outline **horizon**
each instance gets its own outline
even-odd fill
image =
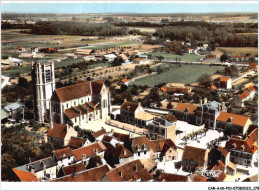
[[[203,14],[238,13],[258,13],[258,2],[204,2],[199,3],[189,2],[191,3],[183,2],[155,3],[151,4],[146,2],[130,3],[117,2],[105,3],[96,2],[72,3],[63,2],[57,3],[38,3],[32,2],[28,3],[20,2],[3,2],[1,10],[3,14],[186,14]]]

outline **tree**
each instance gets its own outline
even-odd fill
[[[31,100],[26,100],[25,103],[25,107],[29,108],[27,109],[32,109],[33,107],[33,101]]]
[[[17,165],[15,160],[12,155],[8,154],[9,153],[5,153],[1,155],[1,169],[2,181],[5,180],[15,180],[15,175],[12,170],[12,168],[16,167]]]
[[[26,78],[20,77],[19,76],[18,82],[18,86],[21,86],[25,88],[28,88],[28,84],[29,86],[28,81]]]
[[[227,54],[225,53],[221,55],[220,60],[222,62],[224,62],[228,60],[229,58]]]
[[[118,58],[117,56],[111,64],[111,66],[118,66],[122,65],[123,61],[124,62],[123,58],[119,56]]]
[[[162,104],[159,100],[156,104],[156,107],[160,107],[158,108],[162,107]]]
[[[167,109],[173,109],[173,106],[171,100],[167,105]]]
[[[211,86],[212,82],[210,75],[206,74],[202,75],[202,76],[198,78],[199,85],[202,87],[210,88],[209,87]]]

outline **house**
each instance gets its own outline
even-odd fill
[[[176,125],[177,119],[171,114],[166,115],[166,116],[158,118],[158,117],[153,120],[151,124],[148,125],[148,129],[149,131],[148,136],[152,138],[160,137],[161,138],[166,139],[170,139],[173,141],[175,141],[176,133]]]
[[[114,60],[117,56],[114,54],[104,54],[106,55],[102,56],[110,62],[114,61]]]
[[[179,87],[169,87],[163,86],[162,88],[161,86],[161,91],[164,93],[172,94],[176,93],[180,93],[184,94],[185,93],[189,93],[191,90],[187,88]]]
[[[87,166],[83,163],[85,162],[80,162],[82,163],[78,163],[67,166],[63,166],[58,173],[57,178],[73,174],[73,173],[77,173],[82,171],[87,170]]]
[[[152,114],[145,111],[140,110],[135,116],[135,124],[136,126],[145,127],[149,126],[149,124],[151,124],[153,119],[156,117],[156,116]]]
[[[90,145],[91,143],[92,142],[88,139],[87,139],[80,137],[74,137],[72,136],[69,141],[67,146],[71,148],[71,149],[75,149],[80,148],[84,146]]]
[[[95,139],[99,141],[103,139],[103,138],[107,133],[105,129],[103,128],[100,130],[92,133],[92,135]]]
[[[76,55],[81,56],[88,56],[94,52],[94,50],[90,49],[75,49],[77,50],[73,53]]]
[[[190,48],[187,48],[187,50],[188,54],[194,53],[193,52],[194,50]]]
[[[232,87],[231,82],[231,78],[227,77],[222,77],[221,79],[220,77],[219,87],[225,89],[231,89]]]
[[[151,140],[149,141],[150,153],[151,156],[155,156],[159,161],[163,161],[165,162],[173,160],[175,160],[178,158],[177,147],[174,142],[170,139],[160,139],[158,140]]]
[[[211,170],[215,171],[218,176],[217,176],[210,178],[209,177],[209,181],[212,181],[223,182],[227,176],[225,172],[225,170],[226,166],[224,165],[222,161],[218,161],[218,163],[214,165],[214,166]]]
[[[56,160],[53,155],[52,157],[50,157],[31,162],[22,166],[16,167],[15,169],[23,171],[26,171],[34,174],[37,179],[41,181],[42,180],[44,180],[56,178],[57,166],[56,168],[57,164]]]
[[[14,168],[12,169],[13,171],[19,179],[21,182],[38,182],[38,178],[32,173],[27,171],[19,170]]]
[[[47,134],[47,138],[48,142],[50,142],[58,146],[62,147],[67,145],[69,141],[72,136],[77,136],[77,132],[73,127],[66,124],[66,125],[61,124],[51,123],[51,128],[48,130]]]
[[[15,103],[11,103],[5,106],[3,109],[8,115],[9,117],[14,118],[15,115],[20,114],[23,110],[24,107],[26,107],[19,102],[13,102]]]
[[[258,64],[254,62],[253,62],[249,65],[249,69],[255,71],[257,71],[258,67]]]
[[[196,169],[201,168],[203,169],[206,168],[207,164],[208,156],[208,149],[204,149],[198,148],[191,146],[187,146],[187,144],[184,148],[184,149],[182,157],[182,170],[190,172],[194,172]]]
[[[125,85],[128,86],[129,82],[129,80],[125,78],[120,81]]]
[[[91,55],[86,55],[88,56],[83,56],[83,59],[86,61],[95,60],[95,56]]]
[[[53,154],[57,162],[57,170],[59,170],[62,166],[66,166],[70,165],[73,161],[74,159],[72,151],[70,147],[66,147],[66,148],[58,150],[53,151]]]
[[[255,145],[258,139],[258,129],[256,129],[244,139],[241,139],[237,137],[232,137],[226,142],[225,149],[227,149],[230,153],[230,161],[235,164],[252,167],[255,161],[258,154],[258,146]]]
[[[204,100],[204,104],[202,104],[202,100],[196,111],[196,125],[200,125],[205,124],[205,127],[207,128],[214,129],[215,131],[216,125],[216,120],[219,115],[222,111],[226,110],[225,102],[220,103],[215,101],[209,102],[208,104],[207,99],[206,97]]]
[[[1,59],[1,67],[6,66],[13,66],[11,67],[21,66],[23,63],[23,61],[19,59],[10,57],[7,58],[9,59]]]
[[[73,150],[72,151],[73,154],[75,159],[76,163],[78,163],[82,161],[87,165],[90,158],[91,157],[97,155],[102,159],[104,158],[104,153],[106,149],[106,148],[102,142],[100,141],[93,143],[90,145]]]
[[[149,159],[139,159],[142,164],[146,170],[150,173],[153,173],[157,168],[157,162],[151,158],[147,158]]]
[[[112,137],[114,137],[117,141],[125,143],[129,142],[130,135],[128,134],[124,134],[116,132],[113,132]]]
[[[238,94],[238,96],[233,99],[235,100],[233,100],[235,105],[240,107],[244,107],[244,103],[245,101],[253,99],[257,91],[253,86],[250,86],[246,89],[242,92],[243,93]]]
[[[97,121],[98,120],[107,118],[108,116],[110,105],[110,96],[109,89],[105,86],[104,82],[101,78],[100,80],[90,81],[86,81],[72,85],[60,88],[55,89],[51,98],[51,103],[52,117],[55,123],[62,123],[60,124],[69,123],[74,127],[75,126],[85,127],[86,126],[93,121]]]
[[[221,112],[219,116],[217,117],[216,122],[216,130],[223,131],[228,128],[236,129],[237,134],[240,135],[244,135],[249,127],[252,123],[249,117],[247,116],[241,115],[225,112]]]
[[[141,105],[141,103],[136,103],[130,102],[125,99],[123,104],[120,107],[120,120],[123,122],[132,124],[136,124],[136,116],[139,111],[143,111],[144,113],[144,109]]]
[[[109,165],[112,166],[114,166],[118,164],[127,163],[133,160],[133,153],[125,147],[122,144],[118,143],[115,148],[111,148],[106,150],[105,153],[105,157],[104,157]]]
[[[184,103],[178,103],[174,111],[175,116],[178,120],[185,121],[192,124],[195,123],[196,117],[195,115],[196,113],[197,106],[192,104]]]
[[[134,158],[134,160],[139,159],[150,158],[151,154],[150,156],[150,150],[149,141],[147,137],[145,136],[140,136],[142,137],[138,137],[132,138],[132,142],[131,147],[133,152]]]
[[[147,64],[151,63],[151,60],[140,58],[135,58],[135,60],[134,58],[132,62],[135,64]]]
[[[229,59],[231,62],[243,62],[247,60],[247,58],[245,56],[241,55],[231,55]]]
[[[175,174],[165,173],[164,172],[160,174],[158,180],[156,181],[163,182],[191,182],[191,179],[187,176]]]
[[[220,153],[220,160],[225,166],[224,172],[227,174],[229,174],[234,175],[236,172],[236,165],[231,162],[230,159],[230,152],[224,148],[220,146],[219,145],[218,150]]]
[[[143,54],[139,54],[141,55],[138,55],[138,57],[144,59],[148,59],[148,55]]]
[[[152,179],[152,175],[146,170],[140,161],[141,160],[135,160],[121,166],[114,169],[106,173],[106,176],[101,180],[104,181],[117,182],[136,181],[142,181],[146,182]]]
[[[96,182],[101,181],[101,179],[105,176],[108,171],[109,173],[109,167],[106,165],[102,165],[104,166],[100,166],[93,168],[89,169],[78,172],[73,172],[72,174],[66,175],[62,177],[48,181],[51,182]]]
[[[208,44],[203,44],[202,47],[206,50],[208,48]]]
[[[208,54],[208,56],[207,54],[205,58],[208,59],[216,59],[216,55]]]
[[[26,52],[26,49],[23,47],[19,47],[18,52]]]
[[[103,135],[102,142],[103,143],[108,143],[112,145],[114,147],[116,147],[117,144],[124,144],[124,142],[118,141],[115,137],[111,136],[109,136],[105,135],[104,137]]]

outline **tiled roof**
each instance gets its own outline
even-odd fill
[[[68,175],[73,173],[75,172],[79,172],[85,170],[86,170],[86,166],[82,161],[81,163],[73,164],[74,165],[64,166],[62,167],[64,174],[64,175]]]
[[[156,116],[144,111],[141,110],[136,114],[135,118],[138,119],[146,121],[150,121],[151,120],[155,117],[156,117]]]
[[[177,149],[177,147],[174,142],[170,139],[160,139],[158,140],[150,140],[149,143],[149,147],[155,152],[160,152],[164,151],[165,152],[170,148]]]
[[[64,110],[66,111],[64,112],[66,116],[70,119],[72,119],[80,116],[79,115],[73,108],[69,108]]]
[[[103,140],[102,138],[102,142],[105,141],[103,142],[108,142],[109,143],[112,139],[114,137],[104,135]]]
[[[250,133],[251,135],[251,131],[252,132],[256,129],[258,129],[258,125],[250,125],[247,131],[248,136]]]
[[[219,116],[218,116],[216,120],[219,121],[225,122],[229,122],[229,121],[232,116],[233,120],[232,118],[232,124],[240,125],[241,126],[245,126],[245,125],[249,119],[249,117],[247,116],[241,115],[230,113],[229,113],[222,111]]]
[[[143,181],[148,181],[152,179],[152,177],[150,173],[143,167],[140,161],[141,160],[136,160],[116,168],[107,173],[107,175],[110,181],[114,182],[129,181],[133,181],[141,179]]]
[[[144,165],[145,169],[149,170],[147,171],[150,172],[150,170],[154,169],[155,166],[157,166],[157,162],[150,158],[146,158],[144,159],[139,159],[142,164]]]
[[[228,77],[223,77],[219,80],[222,82],[226,82],[231,79]]]
[[[247,141],[250,145],[254,145],[258,140],[258,128],[254,129],[246,138],[245,141]]]
[[[66,148],[54,151],[53,152],[57,160],[59,160],[65,158],[66,158],[73,155],[72,150],[68,147]]]
[[[226,177],[227,176],[224,171],[225,168],[225,166],[222,161],[218,161],[218,164],[215,165],[212,170],[215,170],[216,171],[216,170],[223,171],[223,172],[216,177],[214,177],[218,182],[222,182]],[[215,172],[217,173],[219,172],[217,172]]]
[[[61,102],[65,102],[71,100],[83,97],[90,95],[91,95],[91,81],[87,81],[85,82],[68,86],[60,88],[58,88],[55,90],[57,95],[59,98]]]
[[[242,100],[246,98],[250,95],[250,92],[248,91],[244,91],[244,92],[238,95]]]
[[[194,176],[194,177],[192,181],[195,182],[207,182],[207,178],[199,175],[198,175]]]
[[[131,112],[135,112],[136,108],[137,110],[138,104],[137,103],[129,102],[130,101],[126,101],[121,105],[120,109],[123,109]]]
[[[119,141],[124,142],[128,141],[130,136],[128,134],[124,134],[115,132],[111,135],[114,137]]]
[[[254,69],[258,68],[258,64],[256,63],[251,63],[249,66],[250,69]]]
[[[189,91],[189,89],[188,88],[176,87],[167,87],[165,86],[160,89],[164,92],[173,93],[188,93]]]
[[[59,178],[52,180],[49,181],[52,182],[97,182],[101,180],[106,174],[109,170],[109,167],[106,165],[102,165],[104,166],[94,168],[87,170],[76,173],[76,175],[73,174]]]
[[[79,148],[83,146],[87,140],[87,139],[79,137],[71,137],[68,143],[68,146],[74,148]]]
[[[97,154],[98,153],[102,152],[106,150],[106,148],[101,141],[94,143],[85,147],[77,148],[79,149],[72,150],[72,152],[76,160],[77,161],[78,161],[82,160],[82,156],[85,155],[86,159],[87,158],[96,154],[95,150],[96,152],[97,150]]]
[[[142,136],[140,137],[136,137],[132,139],[132,149],[134,153],[137,152],[137,144],[140,148],[140,151],[143,151],[143,147],[142,149],[143,144],[145,144],[147,148],[147,150],[150,150],[149,143],[149,141],[147,137],[146,136]]]
[[[161,173],[161,175],[159,177],[159,181],[172,182],[186,182],[188,181],[188,177],[186,176],[174,174],[165,173]]]
[[[59,138],[64,139],[67,133],[67,129],[66,125],[53,123],[53,128],[49,129],[47,135],[47,136]]]
[[[92,134],[93,137],[97,138],[102,135],[105,135],[107,133],[105,129],[102,129],[98,131],[93,133]]]
[[[228,151],[224,148],[220,146],[219,145],[218,149],[226,158],[227,156],[230,152]]]
[[[178,103],[176,107],[177,112],[178,111],[185,112],[187,108],[189,109],[189,113],[192,114],[194,114],[196,109],[197,109],[197,106],[195,105],[184,103]]]
[[[71,100],[76,99],[87,96],[92,94],[93,95],[99,94],[102,88],[104,83],[103,80],[97,80],[95,81],[88,81],[60,88],[58,88],[55,90],[58,97],[61,102],[65,102]]]
[[[55,157],[50,157],[46,158],[36,161],[30,163],[27,165],[34,167],[35,171],[36,172],[41,171],[44,169],[44,165],[43,167],[44,163],[46,165],[46,169],[51,168],[49,167],[57,166],[57,163],[55,159],[53,158]]]
[[[128,79],[122,79],[124,80],[120,80],[125,83],[128,82]]]
[[[113,153],[120,158],[127,158],[133,156],[133,153],[126,148],[121,144],[117,144],[115,148],[114,150],[113,148]]]
[[[182,160],[187,160],[196,161],[200,163],[199,166],[203,166],[205,162],[205,159],[209,156],[205,156],[207,155],[207,151],[208,150],[195,147],[189,146],[186,145],[184,148],[183,154],[182,156]]]
[[[255,91],[256,93],[256,89],[252,86],[250,85],[248,88],[249,91],[252,92],[250,91]]]
[[[252,145],[250,141],[241,140],[237,139],[233,139],[231,138],[230,140],[226,142],[225,148],[228,149],[238,150],[250,153],[255,153],[256,150],[258,150],[258,147],[254,145]]]
[[[162,118],[165,119],[170,122],[172,123],[177,121],[177,120],[171,113],[167,115]]]
[[[12,169],[19,179],[23,182],[38,182],[38,180],[36,176],[32,173],[27,171],[24,171],[13,168],[14,169]]]

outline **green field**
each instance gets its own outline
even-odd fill
[[[177,55],[168,53],[158,52],[149,52],[151,53],[147,53],[153,56],[154,57],[159,56],[163,56],[165,60],[175,60],[177,58],[179,59],[180,57],[180,61],[186,61],[190,62],[195,61],[193,62],[198,61],[204,56],[202,56],[194,54],[193,54]]]
[[[84,49],[96,49],[107,48],[111,48],[121,46],[126,46],[134,44],[137,44],[137,42],[117,42],[119,43],[114,43],[101,45],[91,46],[91,44],[87,47]]]
[[[160,74],[154,74],[140,78],[129,84],[132,85],[134,84],[139,85],[146,85],[150,87],[152,87],[157,84],[165,82],[166,83],[183,83],[185,84],[190,83],[195,83],[200,76],[204,74],[210,74],[210,75],[214,73],[218,70],[221,70],[225,68],[222,66],[213,66],[198,64],[193,64],[195,65],[189,64],[182,64],[181,67],[175,64],[174,68],[170,68],[169,70],[164,72]],[[163,67],[163,65],[160,66]]]
[[[4,71],[2,70],[1,74],[5,76],[12,77],[20,76],[18,75],[21,74],[26,74],[31,72],[31,70],[30,66],[25,66],[23,67],[15,67],[11,69]]]

